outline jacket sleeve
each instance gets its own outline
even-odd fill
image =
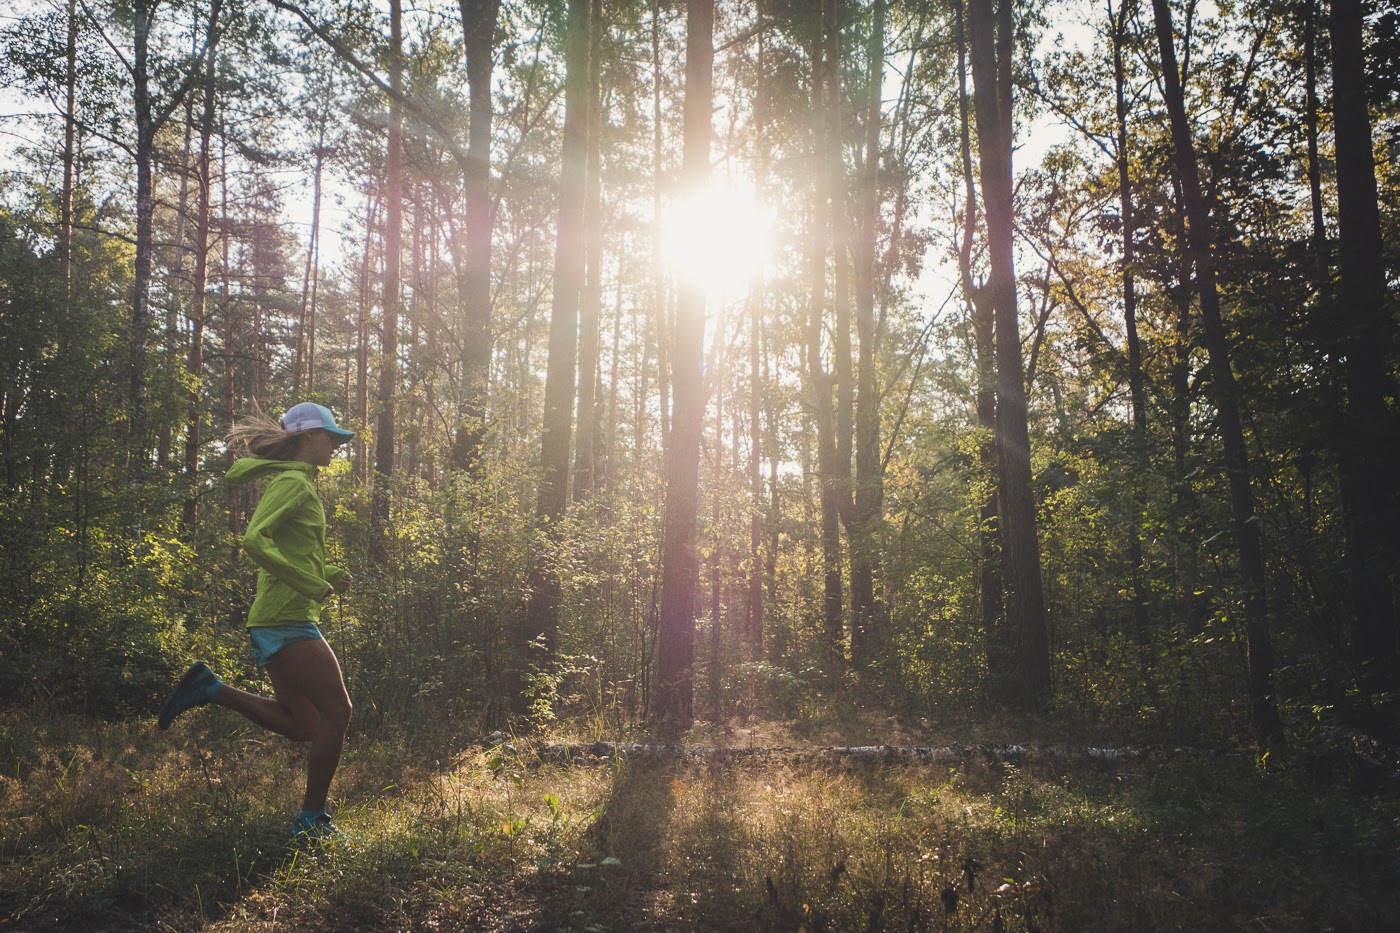
[[[327,581],[333,588],[337,588],[348,572],[344,569],[334,565],[328,564],[325,566]]]
[[[302,484],[294,481],[274,481],[267,488],[255,511],[242,542],[246,553],[256,565],[307,598],[319,601],[323,600],[331,588],[330,583],[301,567],[294,565],[279,549],[274,538],[275,531],[279,524],[305,506],[304,497],[315,494]]]

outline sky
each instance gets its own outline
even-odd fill
[[[350,182],[336,171],[324,173],[321,209],[321,268],[331,271],[355,253],[353,245],[360,234],[354,214],[361,204]],[[48,101],[29,98],[12,88],[0,87],[0,177],[25,170],[15,153],[21,147],[43,137],[41,122],[31,115],[49,111]],[[284,200],[283,222],[302,243],[308,239],[312,216],[312,179],[309,165],[289,166],[271,174],[279,176]],[[1066,138],[1066,128],[1052,117],[1042,117],[1023,132],[1014,161],[1018,169],[1038,164],[1046,151]],[[956,282],[956,271],[946,262],[928,261],[916,288],[935,308]],[[1061,15],[1041,44],[1047,48],[1059,38],[1067,45],[1086,44],[1092,40],[1090,31],[1070,15]],[[8,12],[0,14],[0,25],[16,20],[27,10],[43,9],[45,0],[14,0]],[[890,70],[891,99],[897,91],[899,77]],[[1097,15],[1085,7],[1083,14]]]

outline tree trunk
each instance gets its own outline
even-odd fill
[[[189,488],[183,509],[182,524],[186,538],[191,538],[198,521],[199,477],[202,420],[203,340],[207,310],[208,260],[212,207],[211,190],[212,137],[215,112],[216,45],[217,37],[211,36],[204,77],[202,110],[199,128],[200,144],[196,173],[197,189],[197,214],[194,249],[193,302],[190,315],[191,333],[187,359],[187,377],[189,381],[187,423],[184,457],[184,468]]]
[[[685,730],[693,723],[693,683],[694,631],[698,573],[696,538],[699,454],[705,403],[702,371],[706,297],[703,284],[689,279],[680,283],[673,360],[674,407],[667,470],[667,483],[662,558],[662,586],[658,638],[657,715],[665,730]],[[686,192],[695,197],[708,184],[712,102],[714,0],[687,0],[686,67],[682,183]]]
[[[1127,355],[1127,371],[1133,423],[1135,477],[1134,486],[1135,514],[1129,530],[1129,559],[1132,577],[1134,635],[1140,647],[1147,644],[1149,598],[1144,561],[1141,530],[1147,502],[1143,481],[1149,466],[1147,424],[1147,407],[1137,323],[1137,306],[1134,274],[1136,217],[1130,175],[1127,122],[1126,74],[1124,55],[1128,26],[1133,14],[1133,0],[1124,0],[1116,16],[1110,4],[1109,13],[1113,54],[1116,129],[1116,154],[1122,234],[1121,275]]]
[[[371,307],[371,287],[374,239],[378,210],[374,192],[371,188],[366,200],[365,234],[356,322],[355,381],[355,410],[358,423],[362,426],[370,425],[369,390],[369,342]],[[364,432],[359,432],[353,442],[354,475],[362,487],[370,481],[369,452]]]
[[[387,138],[385,195],[384,264],[377,421],[375,433],[375,461],[372,485],[369,542],[369,559],[376,568],[385,568],[390,558],[391,478],[394,472],[396,439],[396,401],[398,376],[398,335],[401,310],[401,251],[403,196],[402,139],[403,119],[398,97],[402,90],[403,60],[402,0],[390,0],[391,27],[389,65],[391,94],[387,100],[389,117]]]
[[[763,394],[762,353],[765,289],[760,279],[751,284],[747,297],[749,332],[749,396],[748,401],[749,447],[748,474],[750,489],[750,525],[748,594],[744,634],[748,660],[762,659],[764,649],[764,568],[762,551],[764,534],[763,435],[761,420],[761,401]],[[767,201],[766,189],[771,168],[771,146],[763,129],[771,119],[769,104],[763,90],[767,48],[766,33],[759,33],[757,61],[758,87],[753,107],[759,136],[756,142],[757,162],[755,173],[763,202]],[[761,0],[758,5],[758,17],[766,15],[766,4]]]
[[[330,93],[322,105],[322,112],[318,127],[318,135],[314,150],[312,213],[311,225],[305,264],[292,377],[295,397],[301,398],[305,392],[314,392],[314,379],[312,373],[314,350],[314,325],[315,307],[313,298],[318,272],[321,194],[325,152],[325,132],[330,106]]]
[[[1387,397],[1393,393],[1388,371],[1395,340],[1395,327],[1387,303],[1386,267],[1381,229],[1365,71],[1364,8],[1361,0],[1331,0],[1331,26],[1339,236],[1337,302],[1342,322],[1346,398],[1340,475],[1345,512],[1353,610],[1352,655],[1363,681],[1371,690],[1389,690],[1397,686],[1397,627],[1391,580],[1396,497],[1395,420]]]
[[[148,455],[147,358],[150,327],[150,294],[154,244],[154,156],[156,136],[183,101],[203,66],[203,56],[208,54],[207,44],[181,76],[181,83],[159,107],[153,99],[151,85],[150,37],[159,0],[132,0],[132,15],[134,43],[131,70],[136,136],[134,151],[136,166],[136,238],[134,262],[129,363],[130,383],[130,432],[133,476],[140,477]],[[217,34],[222,2],[214,0],[209,13],[210,36]]]
[[[669,395],[670,385],[667,355],[670,329],[668,325],[670,303],[664,271],[662,252],[662,188],[664,183],[663,152],[661,30],[660,22],[661,0],[652,0],[651,16],[652,88],[652,197],[653,203],[652,256],[654,283],[653,312],[653,328],[648,331],[655,334],[655,352],[659,401],[661,443],[664,457],[669,448],[671,408]]]
[[[972,250],[977,221],[977,195],[971,157],[969,101],[967,90],[967,40],[962,0],[955,0],[955,32],[958,59],[960,152],[965,191],[962,234],[958,255],[961,279],[971,315],[977,371],[976,418],[981,439],[978,444],[979,480],[984,489],[979,506],[979,586],[982,627],[988,671],[988,693],[999,700],[1009,699],[1013,674],[1012,636],[1006,625],[1002,587],[1001,543],[998,516],[996,434],[996,394],[994,324],[993,311],[988,291],[972,280]]]
[[[491,325],[491,252],[494,221],[490,196],[490,151],[493,113],[491,97],[494,42],[501,0],[459,0],[465,49],[469,107],[468,169],[462,172],[466,206],[465,245],[455,250],[459,273],[458,290],[464,328],[462,364],[463,403],[451,453],[452,468],[478,475],[480,450],[484,441],[486,410],[493,336]]]
[[[77,29],[76,0],[67,0],[67,42],[65,58],[65,85],[64,138],[62,154],[63,176],[60,200],[60,225],[59,244],[61,269],[65,290],[66,309],[71,315],[73,294],[72,271],[73,205],[75,181],[77,109],[76,97],[77,83]]]
[[[970,29],[980,168],[991,269],[987,289],[994,311],[997,372],[996,421],[1006,615],[1016,643],[1016,690],[1023,706],[1037,707],[1051,690],[1049,656],[1031,473],[1027,404],[1018,324],[1013,247],[1011,65],[1013,46],[1011,0],[971,0]]]
[[[574,467],[573,502],[584,501],[592,495],[595,483],[596,447],[599,419],[598,409],[601,353],[602,259],[602,203],[600,178],[601,158],[600,129],[602,124],[600,87],[601,19],[601,0],[591,0],[591,15],[594,26],[591,37],[586,99],[587,167],[584,226],[585,254],[585,277],[580,299],[577,434]]]
[[[131,453],[137,476],[143,469],[148,451],[146,403],[147,379],[147,349],[150,324],[149,305],[153,242],[153,168],[155,128],[150,88],[149,36],[155,13],[151,0],[133,0],[132,10],[134,36],[133,79],[136,125],[136,234],[130,343],[130,432],[133,442]]]
[[[710,553],[710,651],[708,680],[712,721],[724,722],[723,691],[722,598],[722,575],[725,538],[721,530],[722,498],[725,494],[724,471],[724,426],[725,380],[723,376],[728,362],[725,350],[725,316],[722,306],[717,315],[716,331],[709,370],[714,376],[715,395],[714,414],[714,444],[712,466]]]
[[[749,430],[750,541],[749,546],[748,600],[745,634],[748,658],[754,661],[763,657],[764,637],[764,598],[762,553],[765,505],[762,469],[763,443],[760,402],[763,390],[761,367],[763,316],[763,286],[755,283],[749,294],[749,401],[748,408]]]
[[[833,401],[836,374],[827,372],[823,360],[823,339],[827,309],[827,254],[834,245],[831,202],[842,200],[831,189],[833,177],[825,163],[832,155],[828,138],[839,133],[839,122],[832,126],[832,107],[827,104],[838,80],[827,35],[836,31],[836,0],[822,0],[817,16],[812,55],[812,94],[814,174],[813,203],[809,249],[810,302],[805,345],[807,380],[817,437],[817,464],[823,587],[823,664],[828,680],[834,683],[844,665],[843,599],[840,548],[840,496],[847,488],[841,481],[849,478],[849,463],[845,472],[840,469],[837,441],[836,406]],[[839,347],[833,350],[839,361]]]
[[[1303,115],[1306,135],[1307,157],[1306,172],[1309,186],[1311,221],[1318,287],[1325,290],[1330,280],[1329,262],[1321,181],[1321,161],[1319,151],[1319,104],[1317,88],[1316,21],[1318,0],[1301,0],[1305,91],[1305,110]]]
[[[874,315],[877,277],[876,247],[880,210],[879,170],[881,149],[885,0],[874,0],[867,53],[868,60],[865,153],[861,184],[859,240],[855,252],[855,324],[859,342],[856,375],[854,520],[846,526],[851,545],[852,659],[858,669],[868,668],[883,655],[884,641],[882,614],[875,587],[875,566],[878,558],[883,509],[879,398],[876,376],[879,333]]]
[[[1153,0],[1154,16],[1177,171],[1186,210],[1189,246],[1194,260],[1211,374],[1211,386],[1219,417],[1243,584],[1248,663],[1248,685],[1254,730],[1262,741],[1281,740],[1282,730],[1273,695],[1273,661],[1265,591],[1265,571],[1259,526],[1249,474],[1249,458],[1242,427],[1238,387],[1230,365],[1228,345],[1220,310],[1207,209],[1199,179],[1193,140],[1186,114],[1182,86],[1175,53],[1173,30],[1167,0]]]
[[[587,177],[587,81],[590,53],[590,0],[569,0],[565,44],[565,116],[556,235],[556,245],[541,449],[541,469],[536,516],[543,534],[554,536],[567,502],[578,343],[578,318],[585,263],[584,220]],[[561,585],[557,574],[544,554],[537,554],[533,565],[531,592],[520,648],[522,652],[540,638],[551,655],[556,641]]]

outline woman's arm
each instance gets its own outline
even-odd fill
[[[278,525],[309,505],[306,500],[314,496],[314,491],[291,477],[283,481],[279,478],[270,483],[258,505],[243,538],[243,546],[250,559],[259,567],[307,598],[323,601],[333,589],[331,583],[288,559],[276,543],[275,534]]]

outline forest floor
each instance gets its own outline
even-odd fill
[[[548,735],[481,745],[444,723],[418,730],[357,725],[336,783],[333,812],[346,837],[324,845],[293,845],[287,831],[300,794],[304,749],[253,729],[220,709],[187,716],[163,734],[150,723],[113,723],[0,710],[0,931],[193,930],[1041,930],[1364,930],[1393,928],[1400,909],[1400,795],[1390,785],[1370,786],[1339,758],[1285,751],[1266,757],[1245,749],[1189,749],[1112,762],[1077,754],[1004,757],[981,754],[923,764],[785,757],[602,760],[564,765],[534,752],[538,744],[638,737],[558,728]],[[909,727],[884,717],[853,715],[840,720],[697,727],[686,742],[713,747],[1023,743],[1081,749],[1112,739],[1050,722],[975,720]]]

